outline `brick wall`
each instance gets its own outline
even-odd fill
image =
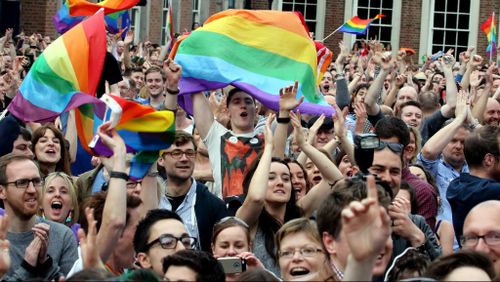
[[[193,22],[192,10],[193,8],[193,1],[191,0],[183,0],[181,1],[180,14],[180,31],[182,32],[185,30],[191,31],[192,26]],[[202,1],[204,0],[199,0]]]
[[[326,2],[326,6],[324,27],[325,27],[324,33],[324,37],[327,36],[344,23],[344,14],[345,0],[330,0]],[[338,53],[338,44],[342,39],[343,35],[341,32],[337,32],[330,37],[324,42],[327,47],[334,52],[335,57]]]
[[[420,36],[421,14],[422,8],[422,0],[413,0],[409,1],[402,1],[401,22],[399,38],[400,36],[400,47],[408,48],[412,48],[418,52],[419,48]]]
[[[251,9],[254,10],[269,10],[269,1],[267,0],[252,0],[251,3]]]
[[[150,16],[147,22],[149,25],[149,30],[148,39],[153,43],[160,43],[161,39],[162,25],[162,0],[156,0],[152,1],[148,1],[148,4],[150,4]],[[174,17],[174,21],[175,23],[175,19]]]
[[[56,36],[56,32],[52,22],[52,18],[57,11],[58,6],[57,0],[46,0],[42,1],[36,0],[21,0],[21,8],[20,29],[25,31],[26,34],[30,34],[34,32],[43,34],[44,35]]]
[[[480,25],[485,22],[494,10],[496,12],[495,15],[497,23],[497,28],[498,30],[499,15],[498,11],[500,10],[500,2],[497,0],[481,0],[479,21],[478,30],[478,36],[476,49],[476,53],[484,57],[489,56],[486,52],[487,44],[488,46],[487,38],[484,32],[480,29]],[[499,32],[497,29],[497,39]]]

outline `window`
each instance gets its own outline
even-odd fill
[[[161,41],[164,46],[166,43],[167,37],[166,37],[168,17],[169,5],[169,0],[163,0],[162,11],[162,26]]]
[[[129,11],[130,15],[130,21],[131,19],[130,29],[134,31],[134,38],[136,38],[136,40],[139,40],[140,28],[141,25],[140,20],[140,14],[141,12],[140,7],[134,7]]]
[[[193,0],[192,17],[193,17],[192,20],[193,25],[196,23],[200,24],[200,12],[201,0]]]
[[[296,11],[301,12],[304,17],[306,23],[310,32],[314,33],[316,35],[320,30],[319,23],[318,19],[321,18],[317,16],[318,10],[318,0],[281,0],[281,11]],[[322,19],[324,22],[324,17]],[[321,34],[323,32],[321,29]]]
[[[431,53],[435,53],[441,50],[445,52],[451,48],[455,49],[454,54],[457,56],[461,52],[466,50],[469,43],[470,28],[471,8],[471,0],[434,0],[433,11],[431,19],[432,22],[430,38],[431,46]]]
[[[380,40],[383,44],[391,43],[392,26],[393,18],[393,0],[358,0],[357,13],[358,17],[362,19],[374,18],[378,14],[383,14],[386,16],[378,20],[373,21],[367,31],[365,35],[357,35],[355,40],[366,39],[372,39],[376,38]]]

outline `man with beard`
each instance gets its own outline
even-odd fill
[[[500,146],[499,142],[500,134],[500,128],[490,125],[479,128],[474,132],[465,140],[464,151],[465,158],[469,167],[470,173],[461,173],[460,176],[452,181],[449,186],[446,194],[452,210],[453,224],[457,240],[461,236],[465,218],[468,213],[473,207],[482,202],[489,200],[500,200],[500,174]]]
[[[27,156],[15,154],[8,154],[0,158],[0,197],[3,201],[5,206],[5,212],[10,222],[7,237],[10,243],[9,249],[11,262],[10,270],[1,278],[6,281],[22,281],[38,279],[49,280],[56,280],[67,274],[77,257],[77,246],[72,232],[69,228],[62,224],[46,220],[36,215],[39,210],[39,199],[42,185],[42,181],[37,164]]]
[[[487,104],[486,105],[486,109],[483,114],[482,117],[482,124],[485,125],[499,126],[500,122],[500,104],[496,99],[492,98],[488,98]]]
[[[158,208],[170,210],[178,214],[184,223],[190,235],[195,238],[199,244],[196,248],[206,251],[211,251],[211,241],[213,225],[220,219],[228,215],[224,202],[209,192],[207,187],[193,178],[193,174],[196,154],[196,149],[193,136],[182,130],[177,130],[175,136],[175,140],[171,146],[162,152],[162,156],[159,160],[158,165],[164,167],[167,175],[166,186],[166,194],[161,196]]]

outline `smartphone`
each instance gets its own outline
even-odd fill
[[[219,263],[222,265],[225,274],[240,273],[246,271],[246,261],[243,259],[239,257],[221,257],[223,258],[218,258]]]

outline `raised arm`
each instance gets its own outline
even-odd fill
[[[382,68],[379,74],[375,79],[371,86],[369,88],[365,98],[365,102],[367,113],[372,116],[377,115],[380,111],[380,107],[377,103],[377,99],[383,86],[383,83],[385,78],[389,72],[391,67],[391,56],[388,51],[381,56],[380,61]],[[380,54],[376,54],[373,58],[377,64],[378,63],[377,59]]]
[[[437,159],[443,150],[453,137],[458,130],[466,120],[469,109],[467,102],[467,95],[465,91],[461,90],[458,96],[459,96],[456,105],[455,113],[456,117],[450,124],[441,129],[430,138],[425,144],[421,152],[423,157],[428,160],[433,160]]]
[[[453,67],[455,63],[455,60],[453,56],[449,54],[445,54],[441,59],[443,71],[446,81],[446,104],[452,108],[454,108],[456,104],[458,90],[457,89],[456,83],[455,79],[453,75]]]
[[[209,103],[207,99],[202,92],[193,94],[192,95],[193,110],[194,118],[196,121],[196,127],[202,139],[205,139],[213,122],[214,122],[214,117],[210,107]]]
[[[130,47],[133,42],[134,36],[134,32],[132,31],[127,31],[126,35],[124,39],[124,48],[122,64],[123,63],[125,67],[125,69],[130,69],[132,68],[132,64],[130,54]]]
[[[330,192],[330,187],[337,181],[343,177],[341,173],[332,161],[328,157],[306,141],[301,128],[300,119],[292,112],[290,112],[291,118],[294,129],[294,138],[302,150],[317,167],[323,177],[322,181],[314,187],[303,197],[296,203],[304,212],[305,216],[311,215],[314,210],[316,210],[322,199],[326,194]]]
[[[126,223],[126,204],[127,192],[125,179],[110,176],[107,195],[103,210],[101,227],[97,235],[97,243],[102,261],[106,261],[115,249],[116,243],[121,236],[124,227]],[[110,121],[101,125],[98,129],[98,135],[102,142],[111,149],[113,153],[112,157],[112,170],[111,174],[114,172],[121,174],[126,174],[125,164],[126,148],[123,140],[114,129],[109,129]]]
[[[267,119],[265,131],[265,146],[258,165],[254,173],[250,182],[246,198],[242,206],[236,211],[236,216],[246,222],[251,228],[256,224],[264,206],[268,183],[270,167],[271,165],[273,146],[273,134],[271,130],[271,124],[274,118],[274,114],[271,114]]]
[[[290,118],[289,112],[294,109],[300,105],[304,99],[303,95],[299,100],[296,100],[297,93],[298,87],[298,81],[295,81],[294,85],[290,86],[280,89],[279,112],[277,121],[277,125],[275,131],[273,141],[274,139],[274,144],[273,157],[284,158],[285,152],[284,154],[286,142],[288,135],[289,122]]]
[[[325,118],[324,114],[321,114],[317,120],[315,122],[309,129],[307,140],[307,143],[312,145],[314,143],[314,139],[319,129],[323,123]],[[304,166],[307,160],[307,156],[306,155],[302,150],[297,158],[297,162]],[[297,117],[300,121],[300,112],[297,113]],[[294,138],[296,137],[294,134]],[[297,142],[297,140],[294,141]]]
[[[176,111],[177,107],[177,95],[179,92],[178,83],[182,73],[182,67],[169,58],[164,62],[163,69],[167,77],[166,82],[166,90],[167,94],[164,101],[165,108],[172,111]]]

